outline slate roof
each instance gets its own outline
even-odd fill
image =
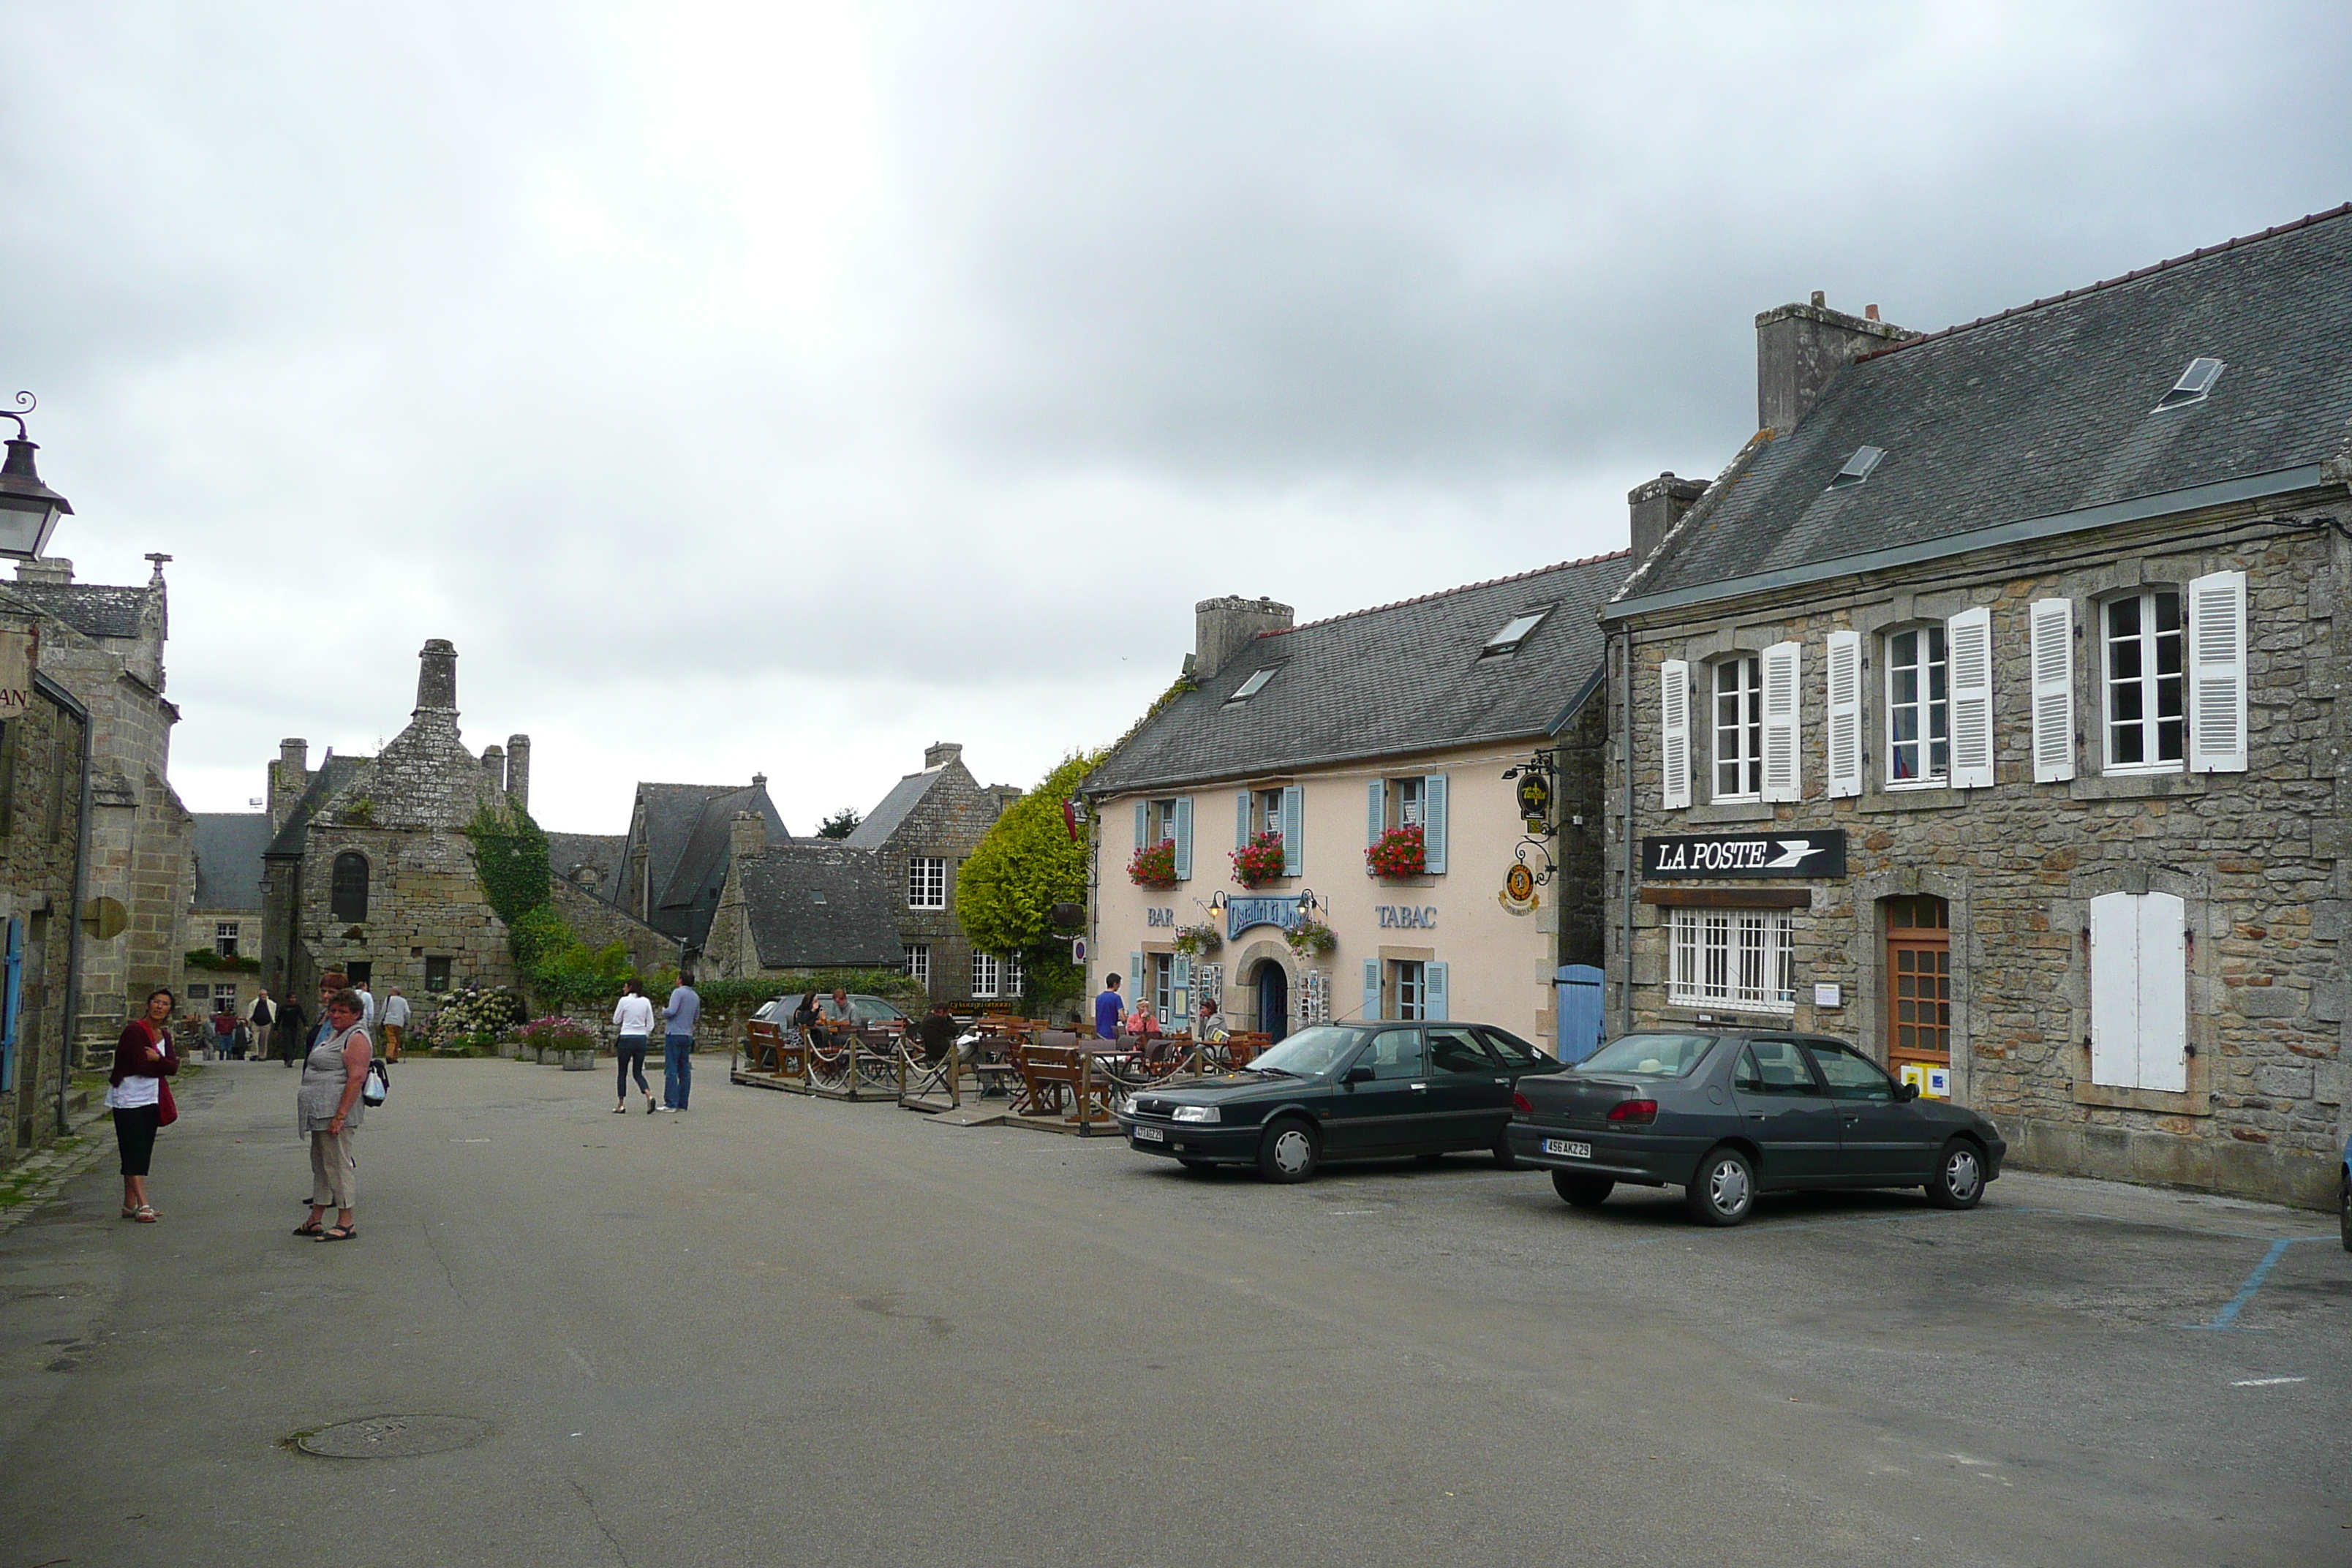
[[[1087,780],[1087,790],[1108,794],[1263,774],[1339,763],[1545,735],[1559,722],[1601,667],[1604,641],[1595,613],[1622,582],[1631,556],[1623,552],[1559,564],[1259,636],[1206,680],[1143,721]],[[1512,617],[1542,605],[1556,606],[1512,655],[1481,658],[1480,650]],[[1263,668],[1276,671],[1257,693],[1237,704],[1227,698]]]
[[[625,835],[596,835],[549,832],[548,837],[551,868],[555,877],[569,880],[573,868],[586,864],[599,873],[595,891],[609,902],[616,890],[625,840]]]
[[[12,581],[0,585],[6,593],[32,603],[84,635],[95,637],[135,638],[140,636],[140,616],[147,592],[145,588],[74,584]]]
[[[951,764],[943,765],[904,776],[842,842],[855,848],[876,849],[882,847]]]
[[[898,967],[905,957],[897,924],[898,910],[877,855],[830,840],[802,839],[778,844],[739,861],[748,924],[761,968]]]
[[[307,847],[307,828],[314,811],[330,796],[370,765],[373,759],[359,755],[339,756],[328,754],[290,812],[283,828],[270,840],[264,853],[271,857],[300,857]]]
[[[1734,466],[1673,532],[1621,597],[1630,601],[1945,540],[1979,530],[2319,464],[2344,452],[2352,409],[2352,203],[2341,208],[1870,354],[1840,371],[1795,428]],[[2158,404],[2196,357],[2219,358],[2226,367],[2206,398],[2158,413]],[[1886,454],[1863,484],[1830,490],[1829,479],[1865,444]]]
[[[268,815],[257,813],[193,813],[193,851],[195,866],[195,882],[192,908],[200,910],[262,911],[263,856],[273,839]]]

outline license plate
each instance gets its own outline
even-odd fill
[[[1592,1157],[1591,1146],[1588,1143],[1549,1139],[1543,1141],[1543,1152],[1549,1154],[1576,1159],[1589,1159]]]
[[[1153,1127],[1138,1124],[1131,1129],[1132,1135],[1138,1142],[1165,1142],[1165,1134],[1162,1130]]]

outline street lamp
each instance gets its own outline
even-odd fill
[[[0,416],[14,420],[19,435],[7,440],[5,467],[0,467],[0,557],[26,560],[38,559],[60,517],[73,511],[67,499],[47,488],[37,476],[34,455],[38,447],[26,438],[26,427],[21,413],[0,408]],[[15,402],[26,413],[37,406],[30,392],[19,392]]]

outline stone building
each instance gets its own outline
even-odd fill
[[[901,904],[875,852],[822,837],[769,842],[765,819],[754,810],[739,811],[731,824],[729,868],[698,966],[710,979],[740,980],[799,970],[835,968],[898,968],[901,951]]]
[[[2345,1134],[2347,742],[2339,613],[2352,572],[2352,206],[1924,337],[1811,302],[1758,317],[1759,433],[1711,485],[1660,489],[1639,571],[1603,616],[1612,640],[1610,963],[1617,1023],[1738,1022],[1829,1031],[1854,1041],[1895,1073],[1992,1116],[2021,1165],[2309,1203],[2328,1201]]]
[[[265,813],[194,813],[192,834],[193,888],[177,948],[184,955],[210,952],[219,965],[209,969],[185,958],[185,999],[189,1009],[204,1015],[225,1001],[239,1016],[250,1005],[263,979],[258,964],[263,941],[263,899],[264,856],[271,842],[270,817]],[[251,973],[240,972],[239,963],[254,963]]]
[[[455,648],[446,640],[431,639],[421,652],[416,703],[410,724],[374,758],[325,756],[317,771],[309,769],[307,742],[289,738],[270,769],[268,801],[273,837],[264,855],[262,970],[275,994],[290,988],[308,1001],[321,973],[337,969],[382,991],[396,984],[414,999],[425,999],[467,984],[513,984],[516,977],[506,926],[491,909],[478,876],[466,827],[482,809],[528,811],[530,738],[517,734],[475,756],[458,731]]]
[[[766,775],[756,773],[749,786],[640,783],[637,786],[629,827],[618,847],[617,866],[604,858],[606,841],[589,836],[568,836],[558,877],[583,888],[678,942],[688,956],[701,950],[727,875],[732,820],[745,809],[761,816],[770,838],[782,840],[789,833],[765,788]]]
[[[188,852],[194,821],[169,784],[170,742],[179,711],[164,696],[167,593],[162,567],[171,557],[157,554],[144,587],[77,584],[69,560],[20,562],[6,594],[45,616],[39,668],[85,707],[90,719],[90,807],[79,983],[78,1039],[86,1060],[108,1057],[129,1013],[154,987],[182,985],[180,940],[189,889]]]
[[[0,1163],[7,1163],[61,1130],[61,1089],[67,1081],[74,981],[70,940],[78,869],[83,848],[83,787],[93,718],[80,700],[38,670],[46,640],[72,636],[56,619],[0,589]]]
[[[955,906],[957,876],[964,861],[1021,791],[1013,785],[980,785],[963,763],[961,744],[943,742],[926,748],[922,771],[905,775],[843,841],[848,847],[873,854],[898,905],[899,952],[894,956],[931,998],[964,1004],[1017,998],[1024,989],[1017,962],[975,951],[961,928]]]
[[[1597,879],[1601,645],[1595,610],[1622,582],[1630,562],[1621,552],[1294,626],[1291,607],[1264,598],[1202,601],[1185,682],[1115,747],[1084,785],[1094,820],[1091,924],[1100,969],[1124,967],[1128,993],[1171,1020],[1190,1019],[1204,994],[1217,998],[1230,1026],[1280,1037],[1298,1025],[1351,1018],[1476,1019],[1554,1049],[1562,1036],[1556,983],[1564,965],[1589,972],[1601,957],[1590,912]],[[1517,790],[1530,772],[1552,788],[1540,833],[1530,834]],[[1233,856],[1263,842],[1280,868],[1254,886],[1242,882]],[[1321,953],[1294,952],[1287,934],[1310,921],[1328,929],[1337,944]],[[1207,926],[1221,946],[1197,962],[1177,948],[1180,931]],[[1165,852],[1164,874],[1145,879],[1136,857]],[[1591,994],[1598,971],[1565,977]]]

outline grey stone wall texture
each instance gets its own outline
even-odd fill
[[[79,759],[83,724],[63,707],[37,694],[26,708],[0,725],[0,917],[24,920],[19,1022],[13,1083],[0,1093],[0,1165],[9,1163],[53,1136],[58,1089],[65,1059],[67,983],[74,893],[74,856],[80,814]],[[52,624],[35,630],[33,617],[0,608],[0,628],[38,636],[57,629]]]
[[[2347,888],[2346,662],[2339,613],[2352,568],[2341,486],[2281,501],[2229,506],[1810,588],[1727,601],[1635,622],[1632,691],[1612,690],[1610,837],[1610,1021],[1621,1025],[1619,981],[1629,955],[1635,1026],[1693,1017],[1666,1001],[1666,910],[1635,904],[1630,955],[1623,951],[1623,747],[1633,750],[1633,834],[1842,827],[1849,833],[1849,877],[1811,883],[1811,907],[1797,913],[1798,1026],[1851,1037],[1885,1060],[1882,899],[1925,892],[1948,900],[1952,930],[1954,1098],[1994,1118],[2018,1165],[2315,1205],[2332,1203],[2343,1138],[2352,996],[2341,955]],[[2098,603],[2102,596],[2232,568],[2249,574],[2249,764],[2244,773],[2101,775]],[[1704,660],[1786,639],[1803,644],[1801,803],[1708,806],[1704,705],[1694,704],[1694,808],[1661,811],[1657,698],[1663,659]],[[2156,890],[2185,900],[2189,930],[2189,1086],[2179,1094],[2105,1089],[2090,1083],[2086,906],[2099,894]],[[1991,789],[1887,793],[1880,787],[1885,715],[1878,629],[1990,605],[1995,643],[1996,782]],[[2031,755],[2028,605],[2059,595],[2074,601],[2076,778],[2036,784]],[[1831,629],[1864,632],[1869,770],[1860,799],[1826,798],[1824,647]],[[1812,982],[1841,982],[1847,1006],[1816,1014],[1810,1000]]]
[[[877,847],[886,882],[899,907],[901,944],[928,944],[930,950],[929,999],[969,1004],[972,999],[971,967],[973,946],[960,924],[956,883],[961,866],[1018,792],[1003,786],[981,786],[958,755],[940,767],[935,779],[902,819]],[[918,856],[937,857],[946,860],[947,908],[936,911],[911,908],[907,901],[908,860]]]

